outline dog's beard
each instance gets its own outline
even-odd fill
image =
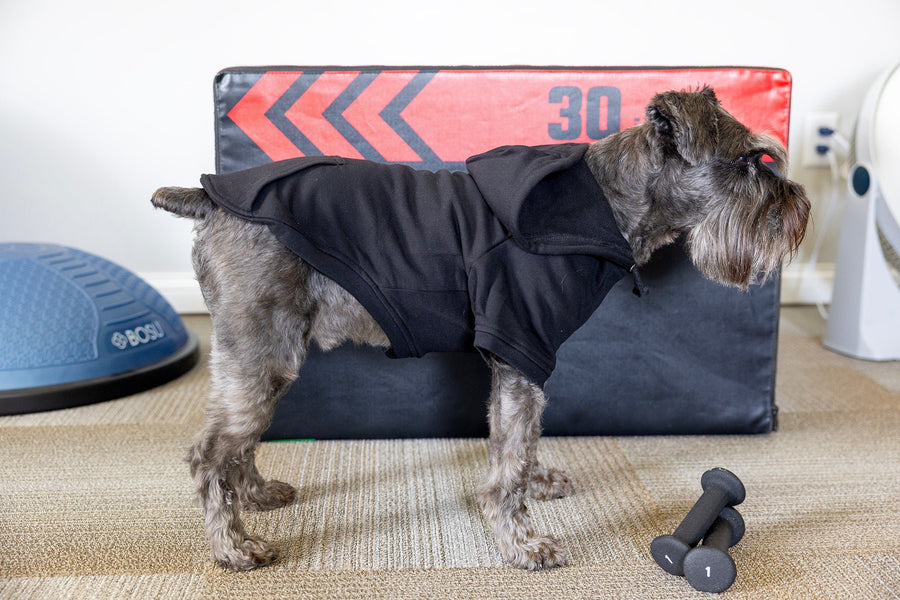
[[[784,260],[793,258],[804,237],[810,206],[802,187],[786,180],[783,186],[761,203],[745,202],[738,199],[719,204],[695,227],[688,232],[686,242],[692,261],[705,277],[722,284],[746,290],[750,285],[763,282],[778,269]]]

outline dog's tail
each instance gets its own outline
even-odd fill
[[[180,216],[196,219],[202,219],[215,209],[215,205],[202,188],[163,187],[155,191],[151,199],[153,205]]]

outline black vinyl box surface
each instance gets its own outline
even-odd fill
[[[753,130],[769,130],[786,141],[790,101],[790,75],[783,70],[745,67],[664,69],[546,68],[252,67],[223,70],[215,79],[217,170],[224,173],[291,156],[333,154],[410,164],[421,169],[460,168],[468,154],[509,143],[543,144],[558,141],[592,141],[642,120],[644,106],[654,92],[712,84],[725,107]],[[545,387],[549,401],[543,422],[546,435],[607,435],[767,433],[776,428],[775,384],[780,285],[778,275],[744,293],[703,279],[678,243],[659,251],[641,272],[650,294],[635,296],[631,276],[619,282],[590,319],[562,345],[557,355],[557,367]],[[419,359],[390,359],[379,349],[347,346],[323,354],[314,344],[300,377],[280,403],[264,439],[468,437],[487,435],[486,405],[490,384],[490,372],[479,353],[430,354]]]

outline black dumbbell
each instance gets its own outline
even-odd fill
[[[681,523],[671,535],[666,535],[655,538],[651,544],[651,554],[659,566],[668,573],[675,575],[683,575],[683,564],[684,558],[690,549],[697,545],[713,524],[723,508],[740,504],[745,499],[745,489],[738,477],[726,469],[716,468],[705,472],[701,479],[703,493]]]
[[[722,511],[707,534],[704,536],[702,545],[690,550],[684,558],[683,568],[685,577],[692,587],[699,591],[718,593],[725,592],[733,583],[737,574],[736,565],[727,552],[728,548],[734,546],[743,536],[745,529],[744,522],[739,513],[732,508],[726,507]]]

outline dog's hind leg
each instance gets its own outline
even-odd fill
[[[477,492],[486,519],[493,529],[502,555],[511,565],[528,569],[540,569],[563,565],[567,559],[565,551],[554,538],[535,535],[525,503],[526,496],[532,487],[532,476],[537,465],[536,449],[540,431],[540,420],[545,402],[544,393],[517,370],[493,357],[491,364],[493,374],[489,413],[490,431],[490,464],[488,474]]]
[[[277,403],[296,378],[307,352],[312,308],[306,292],[310,269],[274,239],[265,227],[242,222],[222,213],[217,213],[198,225],[198,237],[195,247],[195,268],[213,320],[213,337],[210,364],[212,383],[205,425],[191,449],[188,458],[214,559],[221,565],[234,570],[246,570],[268,564],[276,558],[278,552],[266,542],[247,533],[240,518],[240,508],[272,509],[294,501],[296,491],[286,483],[265,481],[256,468],[254,455],[262,434],[269,425]]]
[[[204,511],[206,531],[216,563],[233,570],[247,570],[268,564],[277,558],[277,551],[266,542],[247,533],[240,516],[241,506],[255,510],[275,508],[293,501],[296,492],[290,485],[279,482],[266,482],[256,468],[254,455],[261,435],[268,425],[275,405],[292,379],[274,372],[280,368],[272,364],[241,364],[219,350],[212,367],[214,380],[205,426],[189,453],[189,461],[199,500]]]
[[[258,471],[254,461],[250,461],[245,475],[243,487],[240,493],[242,509],[259,512],[277,509],[293,503],[296,499],[297,491],[292,485],[276,480],[266,480]]]
[[[276,405],[296,377],[305,352],[301,342],[290,350],[291,357],[282,355],[288,344],[277,343],[285,334],[276,327],[263,327],[260,322],[271,322],[267,315],[250,310],[239,321],[219,318],[215,324],[211,365],[213,383],[205,426],[190,452],[189,459],[199,498],[205,513],[205,524],[214,559],[221,565],[234,570],[246,570],[265,565],[276,559],[277,551],[266,542],[246,533],[240,515],[240,509],[263,510],[278,508],[294,501],[297,492],[291,485],[276,481],[265,481],[255,466],[255,452],[262,434],[269,425]]]

